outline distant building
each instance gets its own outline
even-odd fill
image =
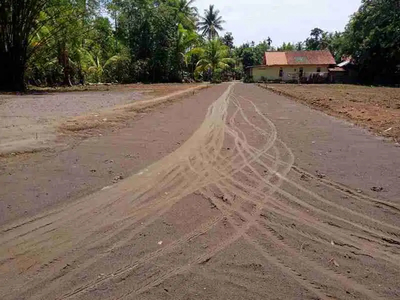
[[[354,63],[351,57],[346,57],[342,62],[337,65],[337,67],[343,69],[344,71],[342,76],[341,77],[342,81],[337,78],[336,78],[335,82],[352,83],[356,83],[359,82],[359,74],[357,66]]]
[[[321,51],[297,51],[275,52],[266,52],[263,61],[263,65],[249,67],[248,71],[250,76],[252,76],[254,81],[258,82],[263,81],[309,81],[328,80],[329,76],[329,69],[332,69],[336,67],[336,62],[329,50],[323,50]]]

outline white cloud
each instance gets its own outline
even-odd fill
[[[226,22],[224,25],[225,31],[231,31],[235,39],[235,44],[240,44],[247,41],[253,41],[258,42],[265,39],[269,36],[272,38],[274,46],[280,45],[284,42],[291,42],[304,41],[309,35],[311,29],[318,27],[326,31],[342,31],[348,22],[350,16],[357,10],[361,3],[361,0],[233,0],[196,0],[195,5],[198,7],[200,15],[210,4],[214,4],[216,8],[220,10],[221,15]]]

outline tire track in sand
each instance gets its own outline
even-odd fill
[[[21,282],[22,290],[33,292],[35,300],[51,296],[54,291],[65,291],[59,299],[81,298],[119,278],[125,277],[132,281],[132,287],[126,291],[116,291],[112,299],[129,298],[147,291],[174,276],[188,271],[198,264],[207,261],[240,239],[244,240],[250,245],[269,263],[273,265],[299,285],[321,299],[332,299],[328,292],[335,291],[333,285],[321,291],[321,283],[308,273],[311,269],[339,285],[350,289],[371,299],[381,299],[379,294],[353,279],[321,265],[311,258],[301,254],[297,260],[285,262],[271,250],[267,248],[249,232],[256,229],[274,243],[274,247],[281,247],[287,255],[298,256],[298,250],[279,239],[277,228],[271,220],[261,220],[260,215],[264,210],[301,223],[314,225],[321,234],[317,236],[311,232],[299,231],[301,235],[317,243],[326,243],[331,236],[336,236],[337,240],[362,250],[364,246],[352,234],[365,235],[372,240],[364,251],[386,260],[398,258],[398,254],[385,252],[380,245],[371,246],[377,237],[391,238],[399,228],[357,212],[350,211],[290,180],[287,176],[292,167],[294,159],[289,149],[277,137],[276,129],[251,100],[234,93],[232,84],[222,96],[209,107],[205,120],[192,137],[175,152],[130,178],[111,188],[65,208],[4,228],[0,240],[3,244],[0,253],[1,267],[10,267],[13,259],[19,255],[23,257],[31,252],[46,251],[46,260],[63,258],[71,261],[75,259],[81,263],[57,279],[48,269],[39,270],[39,263],[27,272],[39,272],[38,279],[25,280],[15,275],[15,283]],[[155,251],[149,252],[129,263],[116,266],[112,272],[99,279],[88,279],[72,289],[67,286],[59,290],[60,285],[107,259],[116,250],[129,245],[138,234],[155,222],[184,197],[201,189],[205,195],[220,211],[221,215],[205,222],[190,232]],[[234,232],[227,238],[219,242],[209,250],[196,250],[189,259],[170,267],[157,266],[159,272],[147,274],[148,278],[138,283],[129,275],[154,260],[173,253],[177,255],[176,250],[184,248],[189,241],[195,241],[215,227],[223,220],[227,220]],[[283,183],[301,190],[316,201],[310,202],[300,199],[286,190]],[[340,230],[324,224],[323,220],[332,217],[351,226]],[[318,206],[317,202],[345,212],[346,216],[333,216]],[[263,122],[261,126],[250,121],[245,105],[249,106]],[[55,232],[71,234],[60,237],[58,246],[47,249]],[[339,190],[344,188],[331,182],[324,182],[328,188]],[[236,122],[239,118],[251,133],[250,137]],[[361,196],[357,198],[368,202],[381,201],[372,198]],[[253,209],[249,212],[243,208],[246,203],[252,203]],[[352,215],[360,217],[362,224],[348,218]],[[259,136],[258,145],[251,145],[255,135]],[[382,201],[395,212],[396,207]],[[295,261],[301,261],[302,267],[293,265]],[[79,233],[80,238],[72,237],[72,233]],[[307,213],[304,209],[308,209],[314,213]],[[85,218],[89,213],[93,218]],[[94,255],[88,258],[87,252]]]

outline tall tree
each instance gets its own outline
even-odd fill
[[[328,49],[332,54],[337,62],[340,62],[343,54],[343,42],[344,42],[343,38],[343,34],[339,32],[333,32],[335,33],[329,32],[324,32],[322,40],[322,44],[324,45],[324,49]]]
[[[114,23],[114,31],[115,35],[117,35],[118,29],[118,21],[120,13],[121,8],[122,6],[121,1],[123,0],[104,0],[105,2],[105,6],[110,16]]]
[[[184,68],[188,65],[186,54],[191,45],[197,41],[197,34],[194,30],[196,29],[197,15],[198,11],[194,4],[195,0],[168,0],[168,4],[171,8],[174,13],[174,17],[176,24],[176,34],[175,41],[176,45],[175,50],[175,55],[172,62],[173,68],[177,70],[176,74],[180,74],[179,82],[185,78]]]
[[[200,17],[200,22],[198,23],[199,27],[199,30],[203,32],[202,33],[203,36],[207,36],[209,40],[211,40],[219,36],[219,32],[217,31],[222,31],[223,29],[222,24],[225,22],[219,14],[220,12],[219,10],[215,10],[214,5],[210,5],[208,9],[204,10],[204,17]]]
[[[253,43],[253,51],[255,59],[255,63],[256,65],[260,65],[263,63],[263,59],[265,54],[265,52],[273,50],[268,41],[269,40],[265,40],[255,45]]]
[[[234,47],[234,38],[231,32],[227,32],[222,38],[222,40],[221,38],[223,44],[227,46],[229,49],[233,49]]]
[[[192,55],[190,52],[199,41],[199,37],[196,32],[186,29],[180,24],[178,28],[178,33],[176,47],[177,63],[181,73],[181,79],[184,79],[184,67],[188,67],[188,66],[192,61]]]
[[[256,45],[254,42],[244,44],[236,48],[235,55],[241,59],[241,63],[243,67],[243,73],[247,67],[263,64],[263,59],[266,51],[270,51],[275,49],[271,45],[272,41],[267,39],[263,41]]]
[[[258,59],[250,47],[248,47],[244,49],[241,55],[242,59],[243,71],[247,70],[245,69],[251,66],[258,65]]]
[[[354,14],[346,28],[342,42],[345,53],[351,56],[360,69],[360,76],[363,81],[369,83],[399,83],[400,79],[399,68],[400,62],[400,1],[396,0],[363,0],[361,6],[358,11]]]
[[[49,0],[2,0],[0,3],[0,76],[0,90],[25,90],[25,83],[24,78],[28,56],[29,37],[41,26],[38,21],[41,11],[48,5]]]
[[[295,46],[295,45],[289,42],[290,43],[286,43],[284,42],[281,46],[276,49],[279,51],[294,51],[296,47]]]
[[[300,51],[304,50],[304,46],[303,42],[297,42],[295,45],[295,49],[298,51]]]
[[[306,39],[305,43],[306,45],[306,49],[309,50],[322,50],[323,48],[322,38],[323,36],[324,31],[322,29],[318,28],[315,28],[311,30],[310,37]]]
[[[5,21],[0,23],[0,69],[8,72],[0,72],[0,89],[17,90],[24,90],[26,79],[38,83],[47,77],[51,82],[56,81],[71,85],[71,77],[79,73],[79,55],[77,50],[82,47],[93,21],[95,13],[98,8],[99,1],[95,0],[23,0],[19,1],[5,0],[0,3],[0,20]]]
[[[196,7],[192,5],[194,5],[195,0],[169,0],[168,2],[171,7],[172,7],[174,12],[175,12],[175,17],[178,23],[178,24],[182,24],[182,25],[185,29],[189,29],[193,30],[197,27],[196,26],[198,11]]]
[[[200,57],[199,53],[192,53],[192,48],[204,45],[204,41],[197,32],[197,10],[194,0],[6,0],[0,1],[0,89],[23,90],[26,82],[35,85],[56,85],[63,84],[70,85],[79,83],[104,81],[121,82],[144,81],[152,82],[171,81],[179,81],[192,75]],[[204,35],[211,39],[218,37],[223,21],[215,7],[211,6],[202,20]],[[235,54],[232,34],[226,34],[225,43],[231,48],[230,55]],[[105,17],[103,13],[106,8],[110,16]]]

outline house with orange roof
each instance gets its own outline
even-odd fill
[[[249,70],[249,75],[253,77],[253,80],[257,82],[264,81],[294,81],[312,76],[318,76],[324,78],[328,78],[329,74],[329,69],[335,68],[336,64],[335,60],[329,50],[323,50],[319,51],[301,51],[271,52],[266,52],[263,61],[263,65],[250,67]]]

